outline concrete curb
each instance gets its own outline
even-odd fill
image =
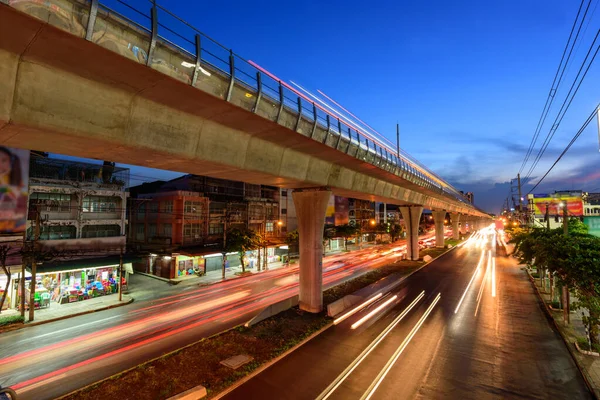
[[[280,355],[269,361],[263,364],[247,375],[243,377],[230,386],[226,389],[216,395],[211,399],[216,400],[220,399],[234,390],[259,374],[271,366],[295,351],[308,342],[328,329],[333,326],[333,322],[329,322],[329,323],[319,330],[315,332],[308,337],[303,340]]]
[[[207,391],[205,387],[200,385],[179,394],[171,397],[166,400],[199,400],[207,396]]]
[[[12,331],[34,326],[35,326],[58,321],[84,315],[119,307],[127,305],[133,302],[135,298],[131,298],[127,301],[119,304],[115,304],[108,306],[100,308],[67,315],[47,320],[41,321],[28,322],[24,322],[22,326],[16,329],[12,330]]]
[[[579,345],[577,341],[575,341],[574,344],[576,348],[580,353],[591,356],[598,357],[600,356],[600,353],[592,351],[582,350]]]
[[[526,273],[535,292],[540,306],[545,312],[545,315],[551,324],[555,331],[557,331],[563,340],[566,347],[574,362],[581,374],[588,388],[594,399],[599,400],[599,398],[591,383],[591,378],[583,367],[579,363],[573,350],[569,345],[569,341],[567,337],[563,334],[558,325],[556,321],[552,315],[543,298],[536,285],[535,284],[535,280],[526,268]]]

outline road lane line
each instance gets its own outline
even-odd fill
[[[456,314],[459,310],[464,299],[466,295],[476,276],[480,269],[480,266],[484,257],[485,251],[482,251],[482,253],[476,269],[475,270],[472,277],[463,294],[454,312]]]
[[[373,302],[382,297],[382,293],[378,293],[378,294],[370,299],[369,299],[353,309],[349,311],[340,317],[334,320],[333,324],[336,325],[343,321],[344,320],[362,309]]]
[[[410,342],[441,298],[441,293],[439,293],[434,300],[414,327],[409,334],[404,340],[387,363],[383,370],[381,371],[361,398],[361,400],[369,400],[373,395],[393,366]]]
[[[376,347],[399,323],[425,295],[425,291],[422,291],[401,314],[397,317],[380,333],[376,339],[367,346],[361,353],[322,393],[318,396],[316,400],[326,400],[360,364]]]

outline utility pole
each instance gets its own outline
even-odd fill
[[[522,210],[523,204],[522,192],[521,183],[520,174],[519,172],[517,176],[518,186],[519,206],[519,219],[521,224],[524,222],[522,217],[523,213],[523,208]]]
[[[34,320],[35,300],[36,278],[36,270],[37,268],[35,254],[37,242],[40,236],[41,221],[40,214],[40,209],[39,204],[36,209],[35,225],[34,230],[34,235],[28,257],[31,264],[31,281],[30,285],[29,308],[29,320],[30,322]],[[23,281],[25,280],[25,276],[23,274]],[[24,290],[23,293],[24,296]]]
[[[223,281],[225,279],[226,271],[226,265],[227,257],[226,252],[227,240],[227,236],[228,214],[228,206],[230,206],[226,203],[224,219],[223,220],[224,231],[223,232],[223,244],[222,259],[223,257],[222,264],[222,277]]]
[[[570,300],[570,296],[568,286],[565,284],[562,289],[563,301],[563,319],[565,324],[570,324],[570,305],[569,307]],[[567,202],[565,201],[563,205],[563,232],[565,236],[568,236],[568,211]]]
[[[119,269],[118,280],[119,278],[118,285],[118,299],[120,303],[122,301],[122,297],[123,271],[123,249],[121,246],[120,252]]]
[[[399,124],[397,123],[396,135],[397,139],[397,155],[399,159],[400,157],[400,146],[399,141],[400,139]],[[600,122],[600,118],[599,116],[599,120]]]
[[[546,220],[546,227],[549,232],[550,229],[549,210],[549,204],[551,203],[546,202],[545,218]]]

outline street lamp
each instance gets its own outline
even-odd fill
[[[370,221],[370,225],[373,226],[375,226],[376,222],[374,219],[371,219]]]

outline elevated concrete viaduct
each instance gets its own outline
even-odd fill
[[[488,215],[464,201],[453,187],[412,160],[391,151],[376,139],[342,122],[334,115],[324,115],[317,105],[297,96],[297,108],[289,101],[290,91],[279,82],[279,96],[268,91],[257,71],[255,86],[237,78],[240,59],[233,52],[229,53],[230,74],[205,61],[200,35],[196,35],[196,55],[186,51],[159,37],[155,17],[153,27],[149,30],[90,1],[78,0],[22,1],[0,0],[0,145],[39,150],[222,178],[300,189],[293,197],[298,210],[301,244],[301,307],[312,312],[321,310],[321,252],[323,201],[330,191],[338,195],[401,205],[410,236],[410,258],[418,258],[418,214],[425,208],[489,219]]]

